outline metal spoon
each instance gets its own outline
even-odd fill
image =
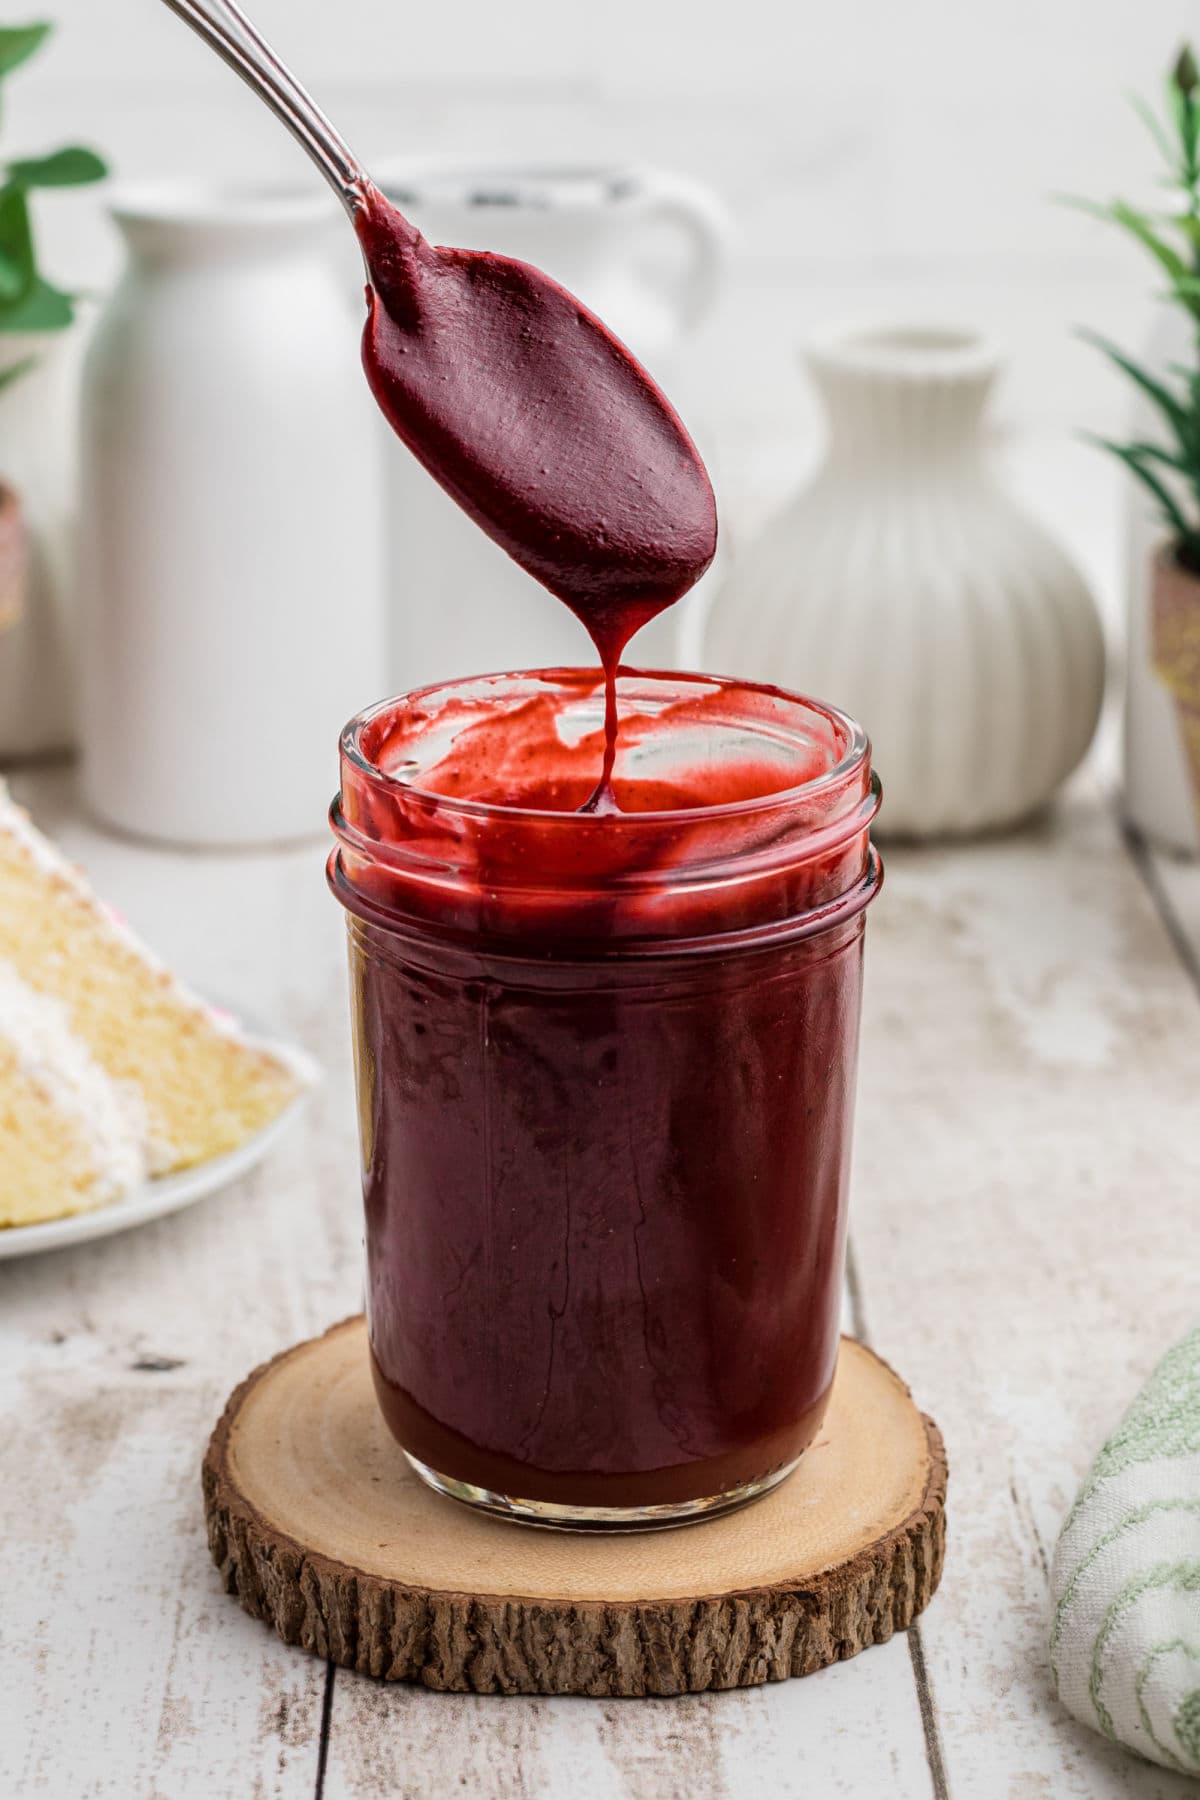
[[[352,220],[359,209],[369,177],[328,118],[233,0],[163,0],[170,10],[190,26],[264,101],[299,142],[340,199]]]

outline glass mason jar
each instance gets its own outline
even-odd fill
[[[721,1512],[766,1491],[789,1472],[821,1424],[836,1364],[865,912],[882,875],[867,834],[879,802],[864,732],[834,709],[768,687],[687,674],[620,676],[616,811],[582,812],[598,770],[604,699],[593,672],[554,671],[470,679],[391,700],[354,719],[343,734],[330,884],[347,911],[366,1218],[367,1310],[375,1383],[384,1418],[418,1473],[436,1489],[505,1516],[579,1528],[643,1528]]]

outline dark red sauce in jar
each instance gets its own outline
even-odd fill
[[[384,704],[354,721],[345,732],[331,884],[348,911],[366,1218],[368,1316],[376,1384],[384,1416],[403,1448],[445,1489],[520,1515],[585,1524],[659,1523],[751,1497],[788,1470],[819,1427],[836,1361],[865,909],[881,878],[867,832],[878,802],[864,734],[840,713],[774,689],[698,676],[621,674],[613,811],[585,814],[604,731],[604,689],[595,672],[557,671],[472,679]]]

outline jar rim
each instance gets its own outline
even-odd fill
[[[869,758],[871,746],[865,729],[841,709],[777,685],[706,672],[621,667],[617,675],[618,693],[623,679],[687,684],[697,690],[727,684],[756,695],[780,699],[816,713],[844,736],[845,748],[835,764],[801,782],[746,799],[708,805],[618,813],[623,830],[659,829],[673,821],[703,824],[758,815],[776,808],[821,797],[841,784]],[[612,816],[464,799],[420,786],[380,767],[361,747],[363,732],[380,717],[404,703],[414,703],[470,683],[548,681],[556,675],[578,675],[579,670],[539,669],[491,672],[454,681],[433,683],[381,701],[354,716],[343,729],[339,741],[342,757],[367,778],[384,783],[420,803],[435,807],[443,815],[499,824],[527,821],[551,828],[603,827]],[[597,670],[596,693],[603,690],[603,675]]]
[[[711,939],[733,944],[745,930],[796,933],[835,919],[830,907],[862,907],[875,891],[868,834],[881,797],[865,730],[837,709],[768,684],[682,671],[621,671],[631,781],[659,779],[655,742],[674,750],[697,775],[678,788],[671,781],[644,794],[660,810],[608,810],[598,814],[518,803],[538,787],[507,786],[507,720],[514,720],[517,773],[524,757],[522,714],[537,733],[554,732],[569,766],[576,744],[587,742],[585,775],[575,766],[567,803],[577,806],[600,772],[590,761],[602,683],[592,670],[556,669],[473,677],[425,688],[369,708],[346,726],[341,745],[342,786],[329,815],[347,885],[334,890],[350,910],[421,921],[415,928],[464,932],[471,941],[497,938],[539,944],[538,953],[561,957],[569,947]],[[781,786],[704,806],[673,803],[705,794],[705,768],[714,779],[754,751]],[[486,720],[482,762],[470,765],[480,740],[462,745],[466,762],[455,765],[457,735]],[[498,796],[498,801],[458,797],[457,782]],[[413,784],[428,769],[440,771],[425,788]],[[721,745],[729,745],[733,762],[721,762]]]

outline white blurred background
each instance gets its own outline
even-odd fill
[[[736,221],[738,248],[723,303],[691,350],[692,368],[748,487],[756,486],[749,463],[767,437],[794,438],[807,413],[793,347],[807,325],[838,314],[960,316],[1002,330],[1014,353],[999,410],[1029,427],[1103,423],[1124,408],[1124,394],[1069,332],[1082,319],[1134,340],[1145,329],[1150,281],[1134,250],[1101,227],[1052,203],[1061,190],[1100,196],[1149,184],[1154,151],[1123,96],[1134,89],[1158,102],[1163,70],[1200,15],[1180,0],[859,0],[820,6],[804,0],[610,0],[591,8],[549,0],[457,0],[432,6],[376,0],[253,0],[252,13],[367,159],[437,150],[660,163],[704,178],[723,196]],[[304,174],[301,157],[283,131],[158,0],[56,0],[57,42],[9,85],[4,138],[24,150],[78,136],[104,148],[123,177],[168,172]],[[88,192],[40,201],[48,259],[63,276],[103,282],[116,257]]]

